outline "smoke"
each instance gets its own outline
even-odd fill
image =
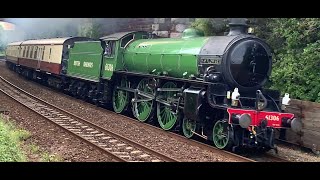
[[[54,38],[58,37],[79,36],[91,37],[96,39],[109,34],[121,31],[127,31],[131,21],[131,25],[134,19],[128,18],[5,18],[4,21],[11,23],[15,25],[15,30],[5,31],[0,29],[0,51],[1,47],[5,47],[8,43],[27,40],[31,39]]]
[[[78,32],[80,22],[81,22],[85,19],[77,18],[23,18],[8,18],[4,20],[6,21],[15,24],[16,28],[16,32],[20,34],[20,40],[32,39],[45,38],[51,38],[59,36],[76,36]]]
[[[100,27],[94,30],[99,32],[98,35],[105,35],[116,32],[120,26],[126,24],[125,18],[5,18],[4,21],[12,23],[16,26],[14,31],[6,31],[5,35],[0,35],[0,40],[4,41],[8,43],[16,41],[21,41],[30,39],[53,38],[57,37],[78,36],[89,36],[93,33],[89,33],[86,31],[93,31],[91,27]]]
[[[3,51],[8,43],[27,40],[32,39],[51,38],[58,37],[77,36],[78,34],[79,28],[86,19],[82,18],[42,18],[7,18],[3,21],[14,24],[14,30],[5,30],[0,27],[0,51]]]

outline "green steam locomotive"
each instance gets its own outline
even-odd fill
[[[150,33],[142,31],[123,32],[105,36],[96,41],[89,38],[74,38],[38,40],[33,42],[27,41],[13,43],[8,46],[7,59],[8,67],[29,78],[37,80],[66,92],[76,97],[93,102],[98,105],[112,108],[117,113],[132,115],[139,121],[157,124],[164,130],[179,131],[189,138],[196,135],[211,141],[220,149],[231,149],[235,150],[239,147],[251,147],[266,150],[275,148],[274,141],[274,129],[291,128],[296,131],[301,131],[301,122],[291,114],[281,112],[280,92],[262,88],[271,74],[272,58],[269,46],[261,39],[247,33],[248,26],[239,20],[229,23],[230,29],[229,34],[225,36],[206,36],[200,31],[193,29],[186,29],[181,38],[152,38]],[[54,63],[50,63],[52,56],[56,57]]]

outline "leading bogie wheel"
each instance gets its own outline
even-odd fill
[[[215,146],[220,149],[227,149],[231,148],[232,144],[232,142],[229,131],[229,125],[227,121],[225,120],[219,120],[215,122],[213,129],[213,141]]]
[[[185,137],[190,138],[193,136],[196,129],[196,122],[195,120],[191,120],[187,118],[184,118],[183,121],[182,127],[183,133]]]

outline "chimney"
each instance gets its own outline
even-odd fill
[[[246,22],[247,22],[247,19],[245,18],[230,18],[229,25],[230,30],[228,36],[231,36],[243,34],[248,34],[248,26]]]

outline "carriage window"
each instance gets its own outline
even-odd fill
[[[40,48],[38,50],[37,57],[40,61],[40,58],[41,60],[40,55],[42,48]]]
[[[120,48],[121,46],[121,48],[125,47],[128,43],[129,42],[134,38],[134,35],[132,34],[128,36],[126,36],[126,37],[122,39],[121,44]]]
[[[37,57],[37,53],[38,47],[35,47],[34,55],[34,59],[38,58]]]
[[[42,59],[43,61],[44,57],[45,46],[42,50]]]
[[[32,58],[34,46],[31,46],[30,51],[29,57]]]
[[[40,56],[42,49],[43,48],[39,48],[37,55],[37,58],[40,59],[41,59]]]
[[[107,41],[105,46],[104,55],[108,57],[113,57],[115,53],[115,41]]]
[[[50,47],[49,58],[50,60],[51,58],[51,49]]]
[[[26,59],[28,57],[29,53],[29,46],[27,46],[26,49]]]

